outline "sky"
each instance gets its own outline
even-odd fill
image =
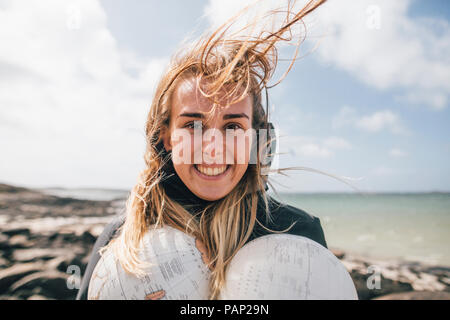
[[[294,67],[279,85],[270,90],[270,116],[277,129],[279,153],[273,164],[275,168],[298,167],[310,170],[290,170],[287,177],[275,174],[270,177],[278,192],[415,192],[450,191],[450,34],[450,6],[446,0],[365,0],[353,1],[342,0],[327,2],[305,21],[307,34]],[[147,1],[133,0],[46,0],[42,1],[0,0],[0,182],[32,187],[90,187],[128,189],[135,184],[142,169],[145,144],[144,126],[155,86],[170,58],[185,38],[217,25],[250,1],[240,0]],[[280,47],[280,58],[292,58],[292,47]],[[257,8],[262,10],[284,1],[264,1]],[[288,66],[281,62],[273,80],[278,80]],[[350,185],[328,175],[340,177]]]

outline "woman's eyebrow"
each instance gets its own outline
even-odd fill
[[[186,112],[181,114],[176,118],[183,117],[201,118],[205,118],[205,116],[201,113],[194,113],[190,112]]]
[[[248,115],[245,113],[232,113],[228,114],[225,114],[223,117],[224,120],[230,119],[239,118],[245,117],[250,120]],[[188,112],[186,112],[181,114],[176,118],[181,117],[182,117],[201,118],[203,119],[206,116],[202,113]]]
[[[248,115],[245,113],[230,114],[232,113],[228,114],[225,114],[223,117],[224,120],[229,119],[240,118],[245,117],[249,120],[250,120]]]

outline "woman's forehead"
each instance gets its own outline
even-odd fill
[[[214,105],[213,101],[203,96],[203,95],[198,88],[195,80],[185,80],[178,85],[174,93],[174,97],[172,105],[172,113],[177,114],[184,112],[201,112],[206,113],[210,112]],[[247,112],[251,114],[252,106],[252,99],[247,95],[240,101],[229,104],[234,101],[230,98],[225,99],[225,93],[223,91],[219,94],[217,99],[219,103],[217,110],[218,113],[227,112]],[[234,100],[236,100],[235,96]]]

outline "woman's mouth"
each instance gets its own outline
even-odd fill
[[[207,166],[195,164],[194,166],[195,170],[196,173],[201,177],[205,179],[212,180],[216,180],[221,178],[226,174],[227,174],[231,167],[231,165],[221,165]]]

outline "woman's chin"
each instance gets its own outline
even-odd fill
[[[215,201],[220,199],[226,196],[227,194],[228,193],[224,190],[198,190],[200,191],[192,192],[198,197],[204,200],[209,201]]]

